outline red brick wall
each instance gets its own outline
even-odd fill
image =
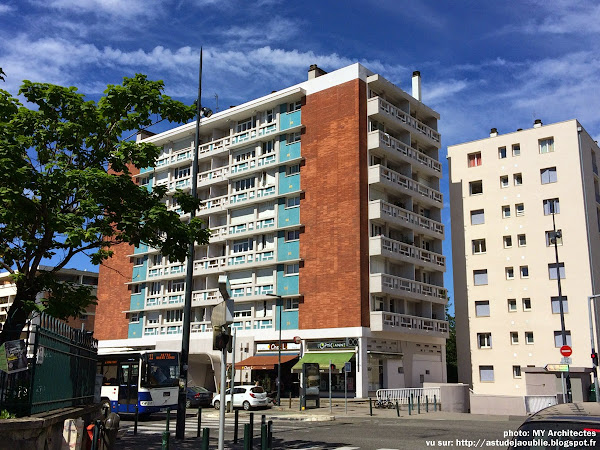
[[[301,139],[301,151],[306,163],[301,170],[301,187],[306,193],[300,204],[300,219],[306,228],[300,239],[300,257],[305,260],[299,274],[299,291],[305,297],[299,308],[299,329],[369,326],[368,259],[368,214],[366,92],[366,84],[361,80],[354,80],[332,88],[307,96],[306,103],[302,108],[302,122],[306,127]]]

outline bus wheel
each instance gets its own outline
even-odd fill
[[[217,410],[221,409],[220,408],[220,400],[219,402],[218,400],[214,402],[214,408]]]

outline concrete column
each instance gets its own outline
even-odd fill
[[[367,337],[360,337],[358,351],[356,355],[357,365],[356,378],[356,398],[368,398],[368,365],[367,342]]]

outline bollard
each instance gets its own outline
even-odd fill
[[[434,396],[434,411],[437,412],[437,397],[435,393]]]
[[[250,433],[251,428],[250,424],[244,424],[244,447],[243,445],[244,450],[251,450],[251,442],[250,444],[251,438],[251,431]]]
[[[372,402],[372,398],[369,398],[369,406],[370,416],[374,415],[373,414]]]
[[[237,409],[235,409],[234,416],[234,444],[237,444],[238,442],[238,434],[239,414],[239,410]]]
[[[202,414],[202,407],[200,407],[198,408],[197,419],[197,438],[199,438],[201,434],[201,430]]]
[[[268,438],[268,449],[271,450],[273,449],[273,422],[274,421],[270,420],[267,422]]]
[[[400,412],[398,400],[396,400],[396,406],[395,404],[396,408],[397,416],[400,417]]]
[[[420,410],[421,402],[420,398],[421,400],[421,396],[418,396],[418,413],[419,415],[421,411]]]
[[[210,434],[210,428],[206,427],[203,429],[202,444],[202,450],[208,450],[209,448]]]
[[[292,406],[292,394],[290,389],[289,398],[289,407],[291,410]]]
[[[267,425],[265,424],[261,424],[261,450],[268,450],[268,438]]]
[[[134,425],[134,436],[138,435],[137,434],[138,423],[139,415],[139,408],[137,404],[136,404],[135,408]]]
[[[248,448],[252,448],[253,447],[253,443],[254,419],[254,413],[251,412],[249,415],[250,416],[249,420],[250,428],[249,443],[250,447]]]
[[[170,420],[170,411],[171,413],[170,407],[168,410],[167,408],[166,423],[166,429],[165,431],[169,432]]]
[[[162,447],[161,445],[162,450],[169,450],[169,447],[170,435],[169,431],[163,431],[162,436]]]
[[[428,412],[428,405],[429,403],[428,396],[425,396],[426,402],[426,412]]]
[[[409,397],[408,398],[408,412],[410,416],[412,413],[412,396],[411,396]]]
[[[262,414],[261,417],[261,426],[265,425],[266,423],[266,415]]]

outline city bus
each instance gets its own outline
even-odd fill
[[[103,376],[101,395],[102,404],[110,408],[109,412],[122,413],[134,413],[137,404],[139,414],[148,414],[177,408],[179,383],[179,353],[170,351],[148,351],[130,351],[98,355],[97,372]]]

